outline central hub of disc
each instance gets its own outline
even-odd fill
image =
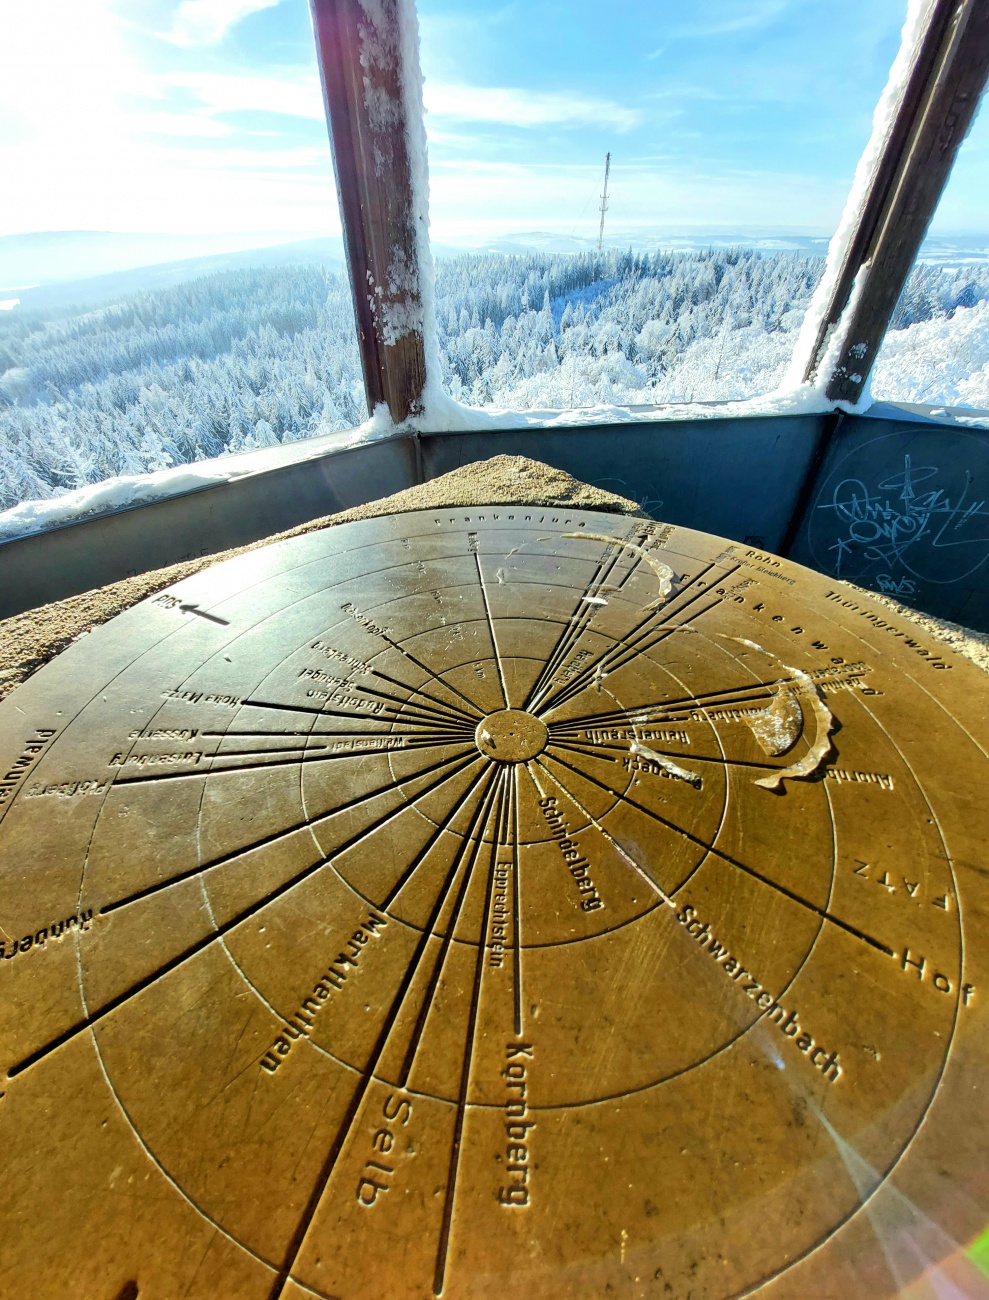
[[[548,739],[548,729],[538,718],[522,710],[504,709],[490,714],[478,724],[475,734],[476,745],[483,756],[507,763],[523,762],[536,756],[545,749]]]

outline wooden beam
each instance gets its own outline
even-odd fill
[[[860,397],[881,346],[891,318],[940,199],[960,145],[974,117],[989,71],[989,3],[985,0],[935,0],[929,25],[904,89],[883,154],[878,162],[860,219],[846,251],[828,308],[822,321],[804,379],[817,377],[829,345],[829,334],[849,304],[856,279],[863,276],[840,351],[827,382],[827,398],[855,403]]]
[[[376,0],[365,7],[357,0],[310,0],[358,331],[369,413],[384,401],[396,425],[421,410],[425,371],[419,247],[408,142],[408,113],[401,33],[402,0]]]

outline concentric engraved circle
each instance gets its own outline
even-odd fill
[[[776,557],[674,528],[600,515],[491,510],[414,514],[336,528],[238,558],[150,599],[73,647],[0,707],[0,979],[3,983],[4,1271],[8,1289],[40,1296],[295,1296],[682,1296],[891,1294],[930,1266],[976,1295],[953,1246],[973,1237],[984,1192],[985,1123],[972,1082],[983,1048],[984,943],[962,927],[985,906],[985,684],[977,670],[861,598]]]

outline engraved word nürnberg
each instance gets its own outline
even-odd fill
[[[986,1049],[981,993],[989,968],[976,920],[989,909],[989,863],[980,818],[989,742],[978,670],[903,617],[765,550],[642,519],[550,507],[499,506],[419,512],[314,531],[197,573],[72,646],[0,705],[0,1110],[7,1118],[0,1214],[11,1227],[3,1280],[11,1294],[105,1300],[94,1279],[164,1278],[174,1294],[469,1300],[481,1289],[534,1296],[669,1295],[829,1295],[846,1239],[860,1277],[886,1278],[896,1243],[860,1229],[862,1204],[924,1207],[924,1251],[895,1257],[901,1284],[969,1243],[989,1148],[977,1079]],[[81,1276],[64,1239],[97,1205],[102,1216]]]

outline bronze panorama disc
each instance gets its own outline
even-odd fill
[[[0,1295],[102,1300],[195,1298],[645,1297],[983,1295],[989,1197],[986,677],[884,606],[784,560],[681,528],[587,512],[504,506],[419,512],[332,528],[244,554],[151,597],[69,648],[0,707],[0,988],[2,992]]]

